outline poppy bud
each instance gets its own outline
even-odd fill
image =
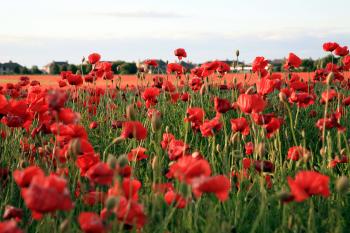
[[[237,48],[236,53],[236,57],[239,57],[240,53],[240,52]]]
[[[221,151],[221,149],[220,144],[217,144],[216,146],[216,150],[219,154]]]
[[[3,216],[3,218],[7,220],[8,219],[12,219],[12,218],[20,220],[21,218],[22,220],[23,214],[23,210],[21,208],[17,208],[10,205],[6,205],[5,210]]]
[[[327,77],[326,80],[327,85],[328,85],[333,81],[334,77],[334,73],[332,72],[330,72]]]
[[[69,219],[65,219],[60,225],[59,228],[59,232],[69,232],[68,228],[69,228],[71,224]]]
[[[162,114],[154,112],[152,115],[151,123],[153,132],[155,132],[161,129],[162,122],[161,115]]]
[[[277,197],[280,201],[284,202],[288,202],[292,200],[293,199],[293,195],[290,193],[286,191],[279,191],[281,192],[277,193]]]
[[[322,148],[320,150],[320,155],[324,157],[326,155],[327,149],[326,147]]]
[[[157,166],[158,162],[157,163],[158,157],[159,156],[155,156],[152,160],[152,162],[151,166],[154,171]]]
[[[114,155],[110,154],[109,154],[107,159],[107,163],[110,168],[113,169],[116,167],[117,161],[116,157]]]
[[[347,193],[349,191],[350,187],[350,182],[349,178],[345,176],[342,176],[336,180],[335,189],[336,187],[337,192],[342,193]]]
[[[119,199],[118,197],[110,196],[112,197],[108,197],[105,203],[107,210],[111,210],[118,205]]]
[[[136,120],[136,111],[134,107],[134,104],[130,104],[132,105],[128,105],[126,108],[126,116],[128,119],[133,121]]]
[[[259,157],[263,157],[265,153],[265,144],[263,143],[258,143],[255,147],[255,152],[258,156]]]
[[[280,102],[284,102],[283,103],[287,102],[287,95],[285,93],[281,92],[280,92],[278,96],[279,96],[279,97]]]
[[[165,132],[168,133],[169,133],[169,126],[166,126]]]
[[[128,165],[128,160],[127,156],[123,154],[124,155],[120,155],[117,160],[117,165],[118,163],[119,167],[123,168],[124,167],[127,165]]]
[[[68,155],[71,156],[76,156],[80,154],[81,154],[81,143],[80,138],[73,138],[75,139],[71,139],[69,143],[68,150]]]

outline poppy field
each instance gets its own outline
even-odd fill
[[[154,59],[145,60],[138,68],[137,77],[124,77],[113,75],[110,63],[101,61],[101,54],[91,53],[84,62],[93,65],[88,74],[65,71],[52,82],[45,78],[39,80],[34,77],[21,76],[14,84],[8,76],[0,84],[0,233],[41,232],[82,232],[86,233],[131,232],[173,233],[178,232],[348,232],[350,228],[349,108],[350,102],[350,57],[348,47],[327,41],[320,50],[339,58],[336,63],[328,63],[311,73],[298,73],[302,60],[292,52],[288,54],[282,72],[274,73],[267,59],[261,56],[254,58],[251,73],[231,73],[231,65],[220,61],[208,62],[188,71],[179,63],[188,54],[181,48],[174,51],[176,62],[167,64],[167,74],[151,74],[158,64]]]

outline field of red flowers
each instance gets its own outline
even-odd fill
[[[158,66],[153,59],[144,61],[136,76],[114,76],[109,62],[100,62],[101,56],[96,53],[90,54],[86,62],[92,63],[92,69],[88,74],[64,72],[58,77],[46,76],[0,77],[0,182],[1,208],[0,233],[41,232],[80,232],[91,233],[114,232],[319,232],[346,232],[350,229],[349,130],[350,83],[349,79],[350,57],[348,47],[329,42],[322,47],[325,52],[341,58],[338,64],[329,63],[312,73],[296,73],[302,61],[293,53],[288,54],[283,73],[273,73],[265,57],[256,57],[253,63],[253,72],[248,74],[231,74],[229,65],[219,61],[208,62],[187,72],[178,62],[168,64],[167,74],[150,75],[148,71]],[[187,55],[185,49],[178,49],[173,53],[180,60]]]

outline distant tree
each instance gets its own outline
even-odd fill
[[[26,67],[25,66],[20,68],[20,73],[23,74],[31,74],[30,70]]]
[[[63,71],[67,71],[68,69],[67,65],[62,65],[60,68],[61,73]]]
[[[34,65],[36,66],[32,66],[31,71],[32,74],[42,74],[42,72],[43,71],[39,70],[38,66]]]
[[[60,67],[55,63],[51,65],[50,70],[50,74],[56,75],[60,73]]]
[[[308,59],[303,59],[302,62],[303,71],[310,72],[315,70],[315,61],[310,58]]]
[[[21,70],[19,66],[16,66],[14,69],[14,73],[16,74],[20,74],[21,72]]]
[[[121,65],[120,66],[119,68],[120,74],[136,74],[137,70],[137,68],[136,63],[132,62],[133,63],[125,63]]]
[[[123,61],[114,61],[116,62],[112,62],[112,70],[115,74],[119,74],[120,72],[119,73],[119,68],[117,68],[124,64],[126,63]]]
[[[73,64],[69,64],[68,66],[68,70],[75,74],[77,72],[78,68],[77,66]]]

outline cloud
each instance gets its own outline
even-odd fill
[[[187,16],[185,15],[174,12],[169,12],[149,11],[112,11],[110,12],[103,12],[95,13],[96,15],[113,17],[124,18],[183,18]]]

